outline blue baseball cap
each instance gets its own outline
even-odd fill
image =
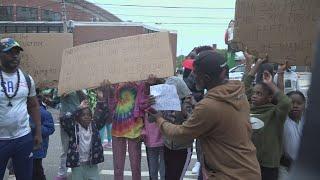
[[[20,44],[12,38],[4,38],[0,40],[0,49],[2,52],[6,52],[10,50],[15,47],[16,47],[20,50],[23,51],[23,48],[21,48]]]

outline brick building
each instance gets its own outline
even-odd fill
[[[0,0],[0,21],[62,21],[63,10],[61,0]],[[66,8],[66,16],[67,20],[82,21],[92,21],[115,22],[120,22],[121,20],[117,17],[105,10],[91,3],[84,0],[65,0]]]
[[[65,4],[68,32],[73,34],[74,46],[91,42],[116,38],[163,31],[168,31],[153,28],[139,23],[122,22],[119,18],[105,10],[91,3],[84,0],[65,0]],[[7,33],[39,33],[64,32],[63,13],[63,7],[60,0],[0,0],[0,34]],[[173,55],[176,56],[177,42],[177,34],[174,32],[170,32],[170,38]]]

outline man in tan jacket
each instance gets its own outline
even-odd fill
[[[163,119],[160,113],[152,109],[148,111],[151,116],[153,116],[156,122],[159,126],[164,136],[174,139],[199,139],[203,153],[204,162],[202,163],[206,170],[209,179],[226,180],[232,179],[243,180],[261,180],[260,168],[256,156],[256,150],[251,140],[251,127],[249,121],[249,114],[250,108],[245,93],[244,85],[239,81],[230,81],[226,80],[226,74],[227,68],[225,58],[214,51],[203,51],[198,55],[194,64],[194,72],[196,76],[197,89],[207,89],[208,91],[203,100],[197,104],[190,119],[186,121],[181,125],[175,125]]]

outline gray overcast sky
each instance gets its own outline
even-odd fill
[[[156,28],[174,30],[178,32],[178,42],[177,55],[186,54],[192,50],[194,46],[217,44],[219,49],[226,48],[224,41],[224,33],[230,20],[234,18],[235,0],[160,0],[88,0],[93,3],[94,3],[110,12],[114,14],[124,21],[141,22],[146,22],[145,24]],[[118,4],[122,5],[125,4],[155,6],[167,6],[190,7],[221,8],[233,8],[231,9],[191,9],[183,8],[175,9],[161,8],[127,7],[123,6],[101,5],[104,4]],[[202,24],[154,24],[156,23],[204,23]],[[178,17],[206,17],[204,18],[176,18]],[[170,17],[153,17],[155,16],[172,16]],[[142,16],[131,16],[133,15],[144,15]]]

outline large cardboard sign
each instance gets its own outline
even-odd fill
[[[14,38],[21,46],[25,50],[21,54],[21,68],[32,76],[38,86],[53,87],[57,87],[58,83],[61,66],[62,56],[63,50],[67,48],[71,48],[73,45],[73,35],[70,33],[14,33],[12,34],[1,34],[0,36],[1,38],[8,37]]]
[[[320,18],[320,0],[236,0],[236,12],[235,41],[240,43],[243,48],[247,46],[250,51],[261,54],[267,53],[269,56],[269,61],[280,63],[286,60],[291,64],[298,65],[303,65],[310,66],[314,58],[314,51],[313,51],[317,35],[317,23]]]
[[[58,89],[60,94],[76,90],[88,88],[98,87],[103,80],[110,80],[111,83],[145,80],[151,73],[161,78],[174,75],[172,55],[169,38],[169,33],[165,32],[160,33],[155,33],[132,36],[108,40],[85,44],[64,50],[63,56]]]

